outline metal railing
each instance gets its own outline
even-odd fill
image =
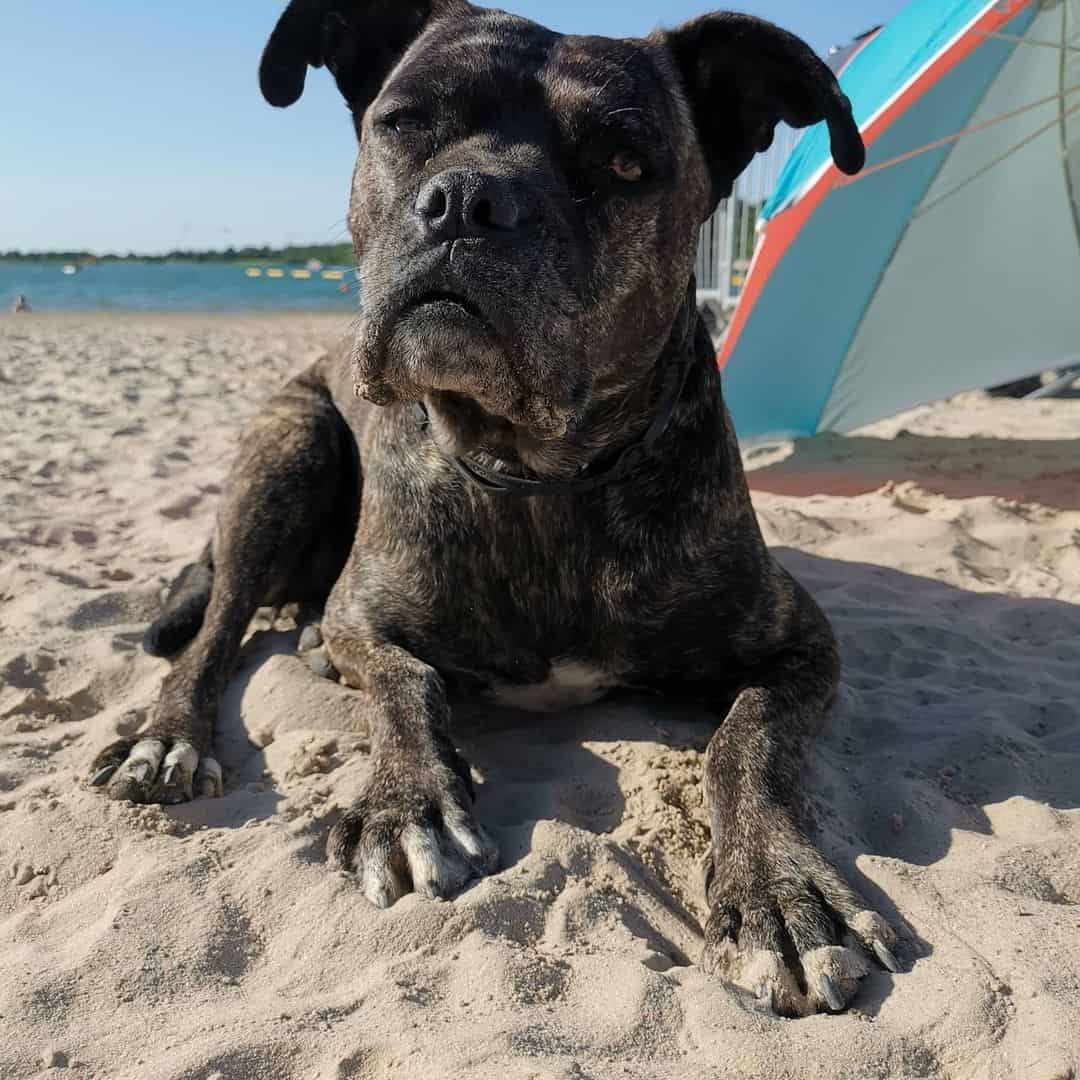
[[[739,299],[756,246],[758,214],[773,192],[784,165],[800,139],[802,132],[783,125],[777,129],[774,145],[764,153],[757,155],[737,181],[732,196],[722,202],[701,228],[696,267],[699,307],[708,308],[720,325],[727,322]]]

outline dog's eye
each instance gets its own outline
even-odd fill
[[[427,128],[422,119],[414,115],[404,114],[395,118],[394,125],[395,130],[400,134],[409,134],[421,132]]]
[[[634,183],[639,181],[643,178],[645,170],[643,161],[640,157],[628,151],[619,151],[610,159],[609,168],[619,180],[629,183]]]
[[[394,133],[404,135],[420,133],[428,129],[424,119],[416,114],[403,112],[390,115],[381,121],[382,125]]]

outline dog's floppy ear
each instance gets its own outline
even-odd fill
[[[723,12],[697,18],[666,34],[666,42],[674,58],[691,103],[700,140],[713,175],[715,199],[728,197],[736,179],[756,153],[771,147],[776,125],[782,121],[800,129],[823,120],[828,123],[833,159],[844,173],[856,174],[865,163],[865,148],[847,97],[842,92],[832,72],[804,41],[768,22],[742,14]]]
[[[360,115],[377,95],[387,75],[432,16],[455,5],[466,9],[467,4],[453,0],[292,0],[276,26],[263,53],[259,73],[260,89],[269,104],[286,108],[302,96],[308,67],[328,67],[348,104]]]

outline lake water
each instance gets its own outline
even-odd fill
[[[264,267],[261,277],[247,277],[245,265],[217,263],[151,263],[134,261],[89,265],[70,277],[62,272],[62,264],[0,261],[0,313],[10,311],[18,293],[24,293],[34,312],[138,311],[161,312],[328,311],[346,314],[357,309],[356,284],[353,271],[344,271],[344,280],[327,280],[316,270],[305,280],[291,276],[296,267],[280,266],[283,277],[269,277]],[[331,274],[343,268],[326,268]],[[343,284],[351,291],[341,292]]]

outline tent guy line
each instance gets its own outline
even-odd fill
[[[858,183],[877,173],[893,167],[919,156],[955,142],[964,137],[979,132],[1043,106],[1058,101],[1063,101],[1065,97],[1080,91],[1080,83],[1014,110],[999,115],[984,122],[966,127],[952,134],[926,144],[866,169],[854,176],[841,176],[835,185],[839,187]],[[1063,117],[1059,114],[1051,124],[1060,122]],[[1071,115],[1071,110],[1066,112],[1065,116]]]
[[[975,32],[986,38],[1010,42],[1026,46],[1047,48],[1060,51],[1080,54],[1080,47],[1068,44],[1037,40],[1028,40],[1016,35],[977,29]]]
[[[1057,127],[1080,110],[1080,102],[1069,109],[1057,115],[1050,121],[1010,148],[998,155],[984,166],[967,178],[929,202],[925,203],[912,214],[912,219],[923,216],[1010,158],[1042,135]]]

